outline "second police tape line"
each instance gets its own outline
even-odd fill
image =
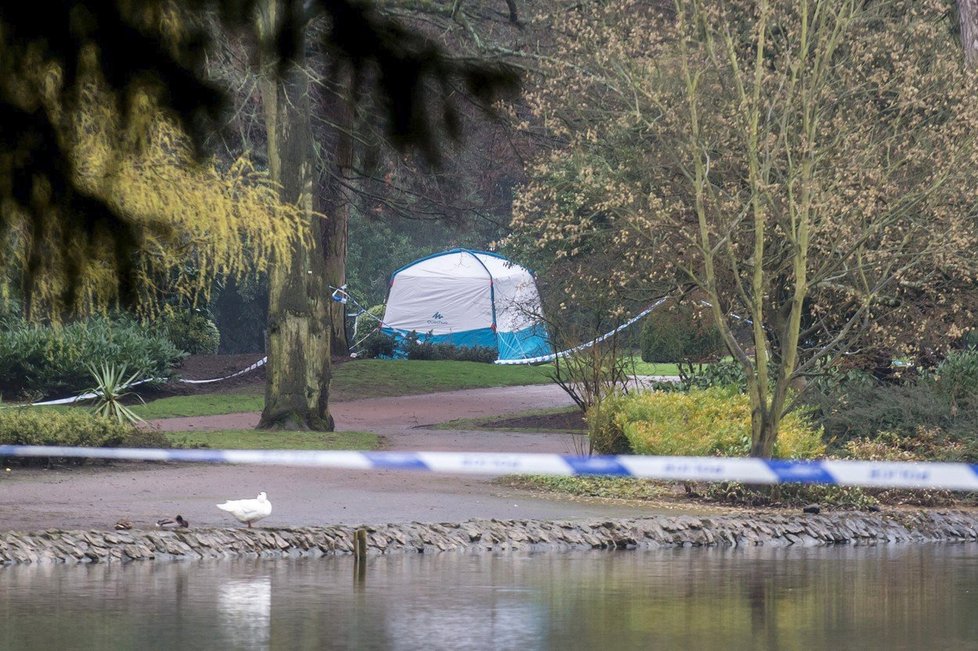
[[[207,384],[222,381],[248,373],[262,366],[267,363],[267,356],[245,368],[229,375],[217,378],[198,380],[185,379],[181,378],[175,381],[186,384]],[[101,394],[97,392],[89,392],[66,398],[43,401],[30,403],[30,406],[47,406],[73,404],[78,402],[100,397]],[[133,382],[121,388],[126,389],[154,381],[150,378]]]
[[[839,460],[802,461],[707,457],[664,457],[631,455],[587,456],[529,453],[395,452],[114,448],[100,448],[0,445],[0,458],[19,457],[91,458],[118,460],[278,465],[367,470],[404,470],[442,473],[495,475],[520,474],[608,476],[680,481],[734,481],[756,484],[804,483],[870,487],[978,491],[978,465],[962,463],[913,462],[890,462]]]
[[[612,330],[590,341],[571,348],[545,355],[535,357],[516,359],[498,359],[493,362],[497,365],[529,365],[547,363],[591,347],[611,337],[634,324],[668,301],[668,296],[659,299],[636,315]],[[361,314],[377,322],[377,328],[383,327],[383,321],[361,306],[347,291],[347,284],[340,287],[329,286],[334,290],[332,294],[332,300],[343,303],[351,302],[359,309]],[[391,328],[402,336],[409,336],[410,332]],[[355,342],[354,347],[361,343]]]
[[[513,360],[497,360],[493,363],[499,365],[525,365],[546,363],[590,347],[607,339],[630,326],[663,304],[667,299],[663,298],[657,301],[631,319],[609,332],[590,341],[570,349],[538,357]],[[187,384],[207,384],[227,380],[254,371],[267,363],[267,355],[247,367],[229,375],[210,379],[197,380],[178,378],[177,382]],[[78,402],[92,399],[100,396],[99,392],[89,392],[65,398],[34,402],[30,406],[48,406],[74,404]],[[334,288],[333,299],[340,300],[337,296],[346,297],[345,286],[341,288]],[[121,388],[129,388],[155,381],[151,379],[144,379],[132,383]],[[369,316],[380,322],[377,318],[364,311]]]

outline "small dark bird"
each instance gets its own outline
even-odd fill
[[[115,523],[114,528],[117,530],[127,530],[132,529],[133,526],[131,520],[124,518],[122,518]]]
[[[820,514],[820,507],[816,504],[811,504],[804,507],[803,510],[804,513],[813,514]]]
[[[870,505],[867,507],[867,511],[872,512],[880,512],[881,508],[877,505]]]
[[[189,528],[189,523],[182,515],[178,515],[174,518],[165,518],[157,521],[156,526],[162,529],[166,529]]]

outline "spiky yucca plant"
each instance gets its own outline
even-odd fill
[[[126,378],[127,368],[124,364],[120,367],[104,363],[97,368],[93,366],[88,367],[96,385],[85,393],[97,393],[91,412],[95,415],[110,419],[119,423],[134,425],[145,421],[121,402],[123,398],[132,394],[124,391],[137,380],[139,373],[135,373]]]

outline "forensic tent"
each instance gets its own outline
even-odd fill
[[[489,347],[498,351],[498,360],[519,360],[545,355],[551,352],[547,334],[543,324],[540,300],[533,276],[528,270],[495,253],[462,249],[453,249],[416,260],[395,271],[391,276],[385,312],[382,321],[382,332],[396,338],[400,355],[404,353],[404,340],[410,332],[416,333],[420,341],[451,344],[460,347]]]

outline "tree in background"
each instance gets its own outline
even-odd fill
[[[469,91],[462,76],[426,77],[422,93],[433,98],[447,94],[458,100],[452,103],[450,117],[440,129],[439,138],[452,145],[440,148],[434,158],[428,150],[405,151],[390,140],[389,112],[382,97],[368,91],[377,85],[380,71],[375,65],[353,67],[349,58],[320,44],[332,25],[326,16],[311,19],[305,30],[304,68],[311,81],[309,89],[316,167],[313,195],[327,220],[323,239],[329,285],[338,286],[350,281],[350,289],[359,298],[373,304],[383,300],[388,272],[414,258],[457,245],[482,247],[501,236],[509,223],[511,191],[520,173],[521,162],[513,150],[505,124],[485,118],[494,109]],[[434,47],[457,65],[479,60],[484,65],[512,65],[516,52],[503,44],[523,37],[523,24],[517,24],[515,10],[499,0],[464,3],[440,2],[422,4],[392,0],[373,3],[377,15],[411,29],[415,47]],[[210,71],[235,91],[233,118],[222,145],[234,156],[247,151],[262,162],[267,143],[254,66],[247,56],[246,40],[223,38],[221,51],[211,59]],[[342,317],[344,306],[333,302],[331,313],[333,354],[346,352]],[[465,134],[464,143],[451,134]]]
[[[312,141],[289,100],[306,101],[295,72],[294,63],[304,51],[306,25],[319,14],[328,21],[319,46],[354,69],[374,71],[362,90],[384,111],[388,142],[398,149],[417,147],[434,161],[444,138],[460,136],[455,84],[465,87],[469,96],[490,104],[498,91],[515,88],[518,79],[512,71],[468,60],[450,60],[429,40],[376,13],[369,4],[344,0],[310,2],[239,0],[192,2],[162,0],[135,4],[122,2],[72,2],[28,7],[4,4],[0,17],[0,237],[18,227],[28,283],[22,288],[29,305],[37,284],[50,269],[66,280],[59,301],[71,309],[80,308],[80,271],[107,250],[113,263],[104,268],[104,278],[123,305],[135,305],[141,281],[130,258],[150,228],[114,204],[106,187],[93,192],[79,181],[77,170],[82,153],[64,133],[64,124],[87,107],[82,85],[92,76],[102,80],[106,97],[124,119],[115,135],[118,151],[141,150],[140,122],[131,119],[140,97],[148,97],[157,112],[188,132],[199,153],[207,136],[220,130],[226,93],[205,75],[205,57],[213,50],[215,22],[224,31],[255,35],[257,12],[273,17],[267,29],[249,42],[247,48],[274,62],[282,85],[266,96],[275,108],[275,150],[284,164],[296,163],[303,173],[284,194],[305,217],[310,216],[307,157],[299,149]],[[297,327],[297,336],[325,329],[326,345],[302,356],[276,355],[268,361],[271,367],[299,360],[304,366],[288,372],[303,379],[302,389],[312,397],[304,400],[286,399],[276,423],[290,422],[316,428],[330,427],[326,404],[329,375],[328,320]],[[314,298],[300,293],[311,286],[283,272],[281,297],[269,319],[277,326],[298,302]],[[51,106],[45,100],[50,92],[38,71],[52,67],[63,72]],[[288,255],[277,255],[276,263],[305,261],[319,269],[326,263],[294,248]],[[40,264],[51,251],[62,256],[50,268]],[[319,308],[304,309],[304,319],[321,319]],[[308,274],[313,269],[294,264],[288,274]],[[158,233],[167,231],[167,221],[155,214]],[[284,167],[280,171],[283,182],[293,183]],[[312,358],[325,350],[325,363]],[[314,232],[312,246],[323,245]]]
[[[304,69],[303,29],[296,34],[299,39],[293,60],[282,69],[280,61],[263,53],[260,84],[266,127],[269,170],[272,178],[278,185],[282,202],[298,208],[311,236],[307,241],[297,243],[270,271],[267,349],[268,360],[265,399],[259,428],[298,430],[333,430],[333,422],[328,410],[329,383],[331,378],[330,325],[328,310],[329,293],[324,250],[327,218],[314,209],[313,185],[315,161],[310,115],[309,80]],[[302,2],[285,4],[269,1],[260,6],[258,21],[259,34],[265,39],[278,31],[282,11],[302,11]]]
[[[965,58],[968,65],[978,65],[978,0],[957,0],[958,20],[961,42]]]
[[[295,247],[287,270],[274,270],[270,277],[268,348],[269,357],[265,405],[260,426],[293,429],[332,429],[328,400],[333,335],[342,337],[341,349],[346,347],[342,311],[331,308],[330,285],[343,285],[346,264],[348,203],[337,196],[335,187],[324,199],[331,212],[320,218],[316,209],[315,166],[309,80],[305,64],[305,37],[309,23],[297,23],[295,51],[283,71],[280,59],[273,62],[280,70],[276,81],[265,75],[260,83],[265,119],[269,169],[282,186],[282,200],[299,206],[311,223],[312,242]],[[351,40],[347,25],[328,15],[323,31],[330,36],[321,42],[345,44],[343,51],[327,51],[332,81],[339,80],[336,100],[339,133],[332,152],[338,182],[348,179],[354,156],[352,139],[354,90],[363,93],[366,104],[381,107],[387,119],[387,142],[394,148],[405,145],[408,133],[431,163],[438,160],[440,139],[458,139],[458,111],[451,89],[459,82],[467,87],[467,96],[489,100],[500,85],[513,81],[513,75],[443,56],[433,42],[365,6],[362,10],[376,32],[359,35],[361,40]],[[262,6],[260,36],[277,33],[280,16],[306,11],[304,2],[279,3],[270,1]],[[440,118],[432,121],[429,114],[434,111]],[[358,80],[367,74],[370,85]],[[272,66],[264,62],[263,72]],[[316,14],[305,16],[311,22]]]
[[[0,202],[0,229],[8,229],[14,209],[20,211],[35,237],[28,243],[28,258],[40,258],[51,245],[66,253],[68,264],[81,265],[87,257],[107,247],[119,264],[110,276],[123,303],[133,304],[136,284],[127,255],[146,229],[115,210],[105,198],[79,187],[73,167],[79,162],[71,139],[63,138],[65,120],[70,120],[88,101],[81,90],[93,75],[103,80],[107,102],[120,108],[121,128],[114,135],[119,149],[140,147],[142,123],[132,120],[130,108],[139,97],[149,97],[161,113],[189,135],[195,154],[226,122],[227,90],[206,74],[206,59],[214,53],[214,22],[223,34],[254,34],[257,0],[110,2],[77,2],[0,6]],[[445,136],[457,135],[457,106],[452,94],[456,83],[487,104],[501,90],[516,87],[514,72],[468,60],[450,61],[437,46],[373,11],[371,5],[345,0],[320,0],[299,5],[283,1],[276,31],[262,40],[246,39],[246,51],[273,51],[281,62],[291,61],[301,40],[298,36],[313,16],[325,15],[329,25],[317,39],[321,48],[357,68],[376,70],[363,89],[383,112],[389,141],[397,149],[416,147],[434,159]],[[49,89],[36,71],[52,66],[64,72],[57,88]],[[423,82],[431,80],[438,92],[420,93]],[[54,104],[42,99],[53,92]],[[97,231],[101,241],[90,241]]]
[[[25,297],[23,311],[28,318],[58,320],[71,314],[91,314],[121,300],[118,278],[125,272],[134,311],[142,317],[155,316],[175,304],[205,304],[216,278],[238,278],[267,269],[269,259],[279,256],[305,237],[297,210],[278,201],[277,191],[266,175],[254,170],[247,159],[238,159],[220,170],[214,161],[195,159],[191,142],[175,123],[163,117],[150,97],[137,94],[124,116],[104,91],[103,81],[93,74],[78,90],[82,103],[71,115],[65,115],[55,96],[65,74],[55,66],[42,73],[50,93],[41,98],[62,127],[58,137],[70,145],[74,157],[70,180],[81,194],[102,199],[108,209],[125,218],[134,236],[130,249],[119,252],[106,223],[81,240],[62,241],[73,225],[58,223],[54,215],[44,215],[43,228],[20,208],[10,205],[4,215],[4,291]],[[139,146],[119,140],[118,133],[140,126],[131,136],[143,140]],[[52,195],[39,189],[47,200]]]
[[[91,97],[87,90],[94,80],[101,85],[100,100],[117,109],[117,129],[105,132],[116,152],[138,151],[144,143],[145,112],[136,109],[146,101],[165,118],[189,134],[192,147],[202,141],[202,134],[217,124],[222,105],[222,94],[200,74],[201,34],[169,1],[137,3],[54,2],[28,5],[5,4],[0,10],[0,234],[19,254],[5,257],[0,263],[21,277],[26,306],[33,305],[35,289],[51,288],[45,299],[67,310],[82,310],[92,301],[118,300],[126,305],[138,304],[141,279],[131,252],[139,248],[149,235],[163,236],[169,225],[158,215],[132,216],[112,202],[111,183],[86,184],[78,170],[85,157],[72,123],[87,111]],[[93,294],[83,290],[92,267],[100,271],[106,290]],[[232,26],[245,3],[229,1],[222,6],[221,19]]]
[[[708,301],[727,348],[745,369],[752,406],[752,455],[770,457],[794,381],[844,353],[886,347],[909,355],[944,344],[973,319],[978,171],[976,74],[965,69],[943,2],[737,1],[721,3],[681,2],[664,11],[658,3],[631,2],[624,6],[587,5],[567,13],[558,27],[560,54],[547,64],[543,84],[529,95],[533,109],[564,145],[536,161],[518,199],[514,223],[523,247],[545,251],[564,265],[578,265],[584,286],[698,288]],[[733,336],[738,317],[751,323],[750,344],[743,345]],[[613,268],[588,266],[588,257],[597,251],[617,259]]]

